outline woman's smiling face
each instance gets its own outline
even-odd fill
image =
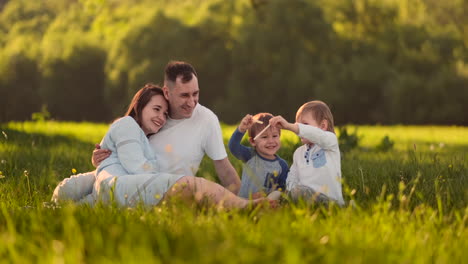
[[[141,113],[141,127],[146,135],[156,133],[163,127],[166,122],[168,111],[168,104],[165,98],[161,95],[154,95],[143,109]]]

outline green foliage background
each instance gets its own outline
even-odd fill
[[[292,120],[296,109],[307,100],[320,99],[331,105],[337,123],[397,124],[468,124],[468,58],[467,0],[438,1],[430,0],[244,0],[234,1],[212,0],[49,0],[45,1],[2,0],[0,6],[0,121],[28,119],[45,104],[54,119],[73,120],[108,121],[122,114],[132,95],[147,82],[161,83],[164,66],[171,59],[187,60],[195,66],[200,76],[201,103],[214,110],[225,123],[236,123],[245,113],[268,112],[282,115]]]

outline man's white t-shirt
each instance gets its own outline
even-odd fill
[[[163,128],[149,139],[151,145],[157,158],[159,167],[161,172],[189,175],[195,175],[203,158],[205,153],[213,160],[221,160],[227,157],[227,155],[223,141],[222,133],[218,118],[211,110],[199,104],[197,104],[191,117],[185,119],[175,120],[169,118]]]

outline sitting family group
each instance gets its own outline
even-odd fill
[[[92,205],[98,202],[108,203],[113,202],[121,206],[133,207],[139,204],[151,206],[176,197],[188,203],[204,203],[225,208],[240,208],[265,202],[274,207],[281,193],[295,201],[299,200],[344,205],[341,188],[341,165],[338,141],[334,131],[333,117],[328,106],[320,101],[310,101],[300,107],[296,115],[296,123],[290,123],[282,117],[264,113],[245,116],[229,141],[229,148],[233,155],[245,163],[241,181],[236,171],[228,159],[218,118],[212,111],[198,103],[199,95],[198,77],[194,68],[188,63],[180,61],[170,61],[166,67],[163,88],[148,83],[135,94],[124,117],[113,122],[101,143],[93,153],[92,162],[97,169],[92,172],[77,175],[64,179],[54,190],[52,201],[56,203],[69,200]],[[280,133],[282,129],[290,130],[300,137],[303,145],[294,152],[292,168],[276,154],[281,147]],[[205,154],[212,160],[221,185],[195,175]],[[240,142],[247,130],[251,147],[243,146]]]

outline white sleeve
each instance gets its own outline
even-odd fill
[[[338,142],[337,138],[335,134],[329,131],[325,131],[319,128],[313,126],[301,124],[298,124],[299,130],[299,131],[298,135],[301,137],[306,139],[315,144],[316,144],[323,149],[327,149],[330,150],[338,146]]]
[[[205,144],[203,144],[205,153],[213,160],[221,160],[227,157],[227,153],[224,145],[221,127],[219,121],[217,117],[214,113],[210,113],[207,117],[206,124],[206,129],[203,130],[204,135],[203,139]]]
[[[124,117],[113,124],[110,134],[111,139],[115,144],[117,151],[117,155],[122,165],[130,174],[134,174],[156,172],[156,164],[155,160],[149,160],[144,153],[144,144],[147,143],[141,139],[142,133],[141,129],[135,121],[130,117]]]
[[[293,156],[293,163],[290,168],[286,181],[286,189],[289,191],[295,186],[299,183],[298,174],[298,167],[296,159],[296,155],[297,149]]]

